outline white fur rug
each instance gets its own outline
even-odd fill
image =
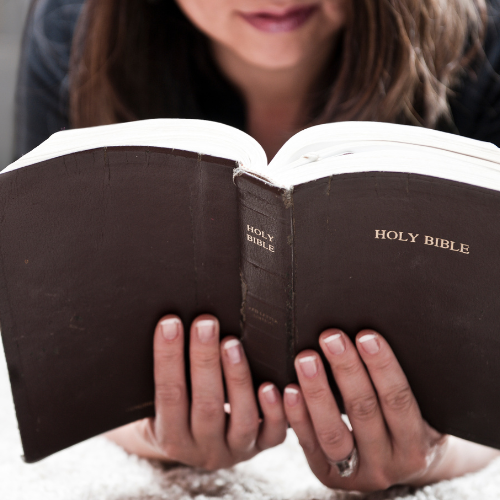
[[[290,432],[285,443],[229,470],[207,473],[185,467],[167,469],[158,463],[148,461],[126,454],[122,449],[103,438],[98,437],[59,453],[36,464],[28,465],[21,460],[22,449],[18,432],[3,351],[0,346],[0,500],[207,500],[212,499],[241,500],[352,500],[360,498],[360,494],[332,491],[321,485],[309,470],[294,434]],[[481,472],[421,489],[396,488],[367,496],[371,500],[487,500],[500,499],[500,458]]]

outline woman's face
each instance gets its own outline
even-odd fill
[[[232,52],[246,62],[259,67],[271,69],[280,69],[291,68],[324,51],[325,44],[330,44],[345,22],[346,0],[175,0],[188,18],[217,45]]]

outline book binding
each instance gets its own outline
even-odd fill
[[[250,174],[237,172],[235,179],[239,197],[238,207],[239,211],[241,248],[242,318],[242,343],[248,357],[256,387],[266,381],[272,381],[281,391],[289,383],[295,379],[293,363],[295,348],[294,332],[293,253],[293,191],[271,185]]]

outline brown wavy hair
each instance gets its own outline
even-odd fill
[[[487,16],[485,0],[347,0],[347,22],[325,74],[320,89],[315,95],[311,123],[351,120],[364,120],[403,123],[434,127],[442,120],[450,120],[448,99],[454,85],[481,50]],[[70,70],[70,114],[72,126],[81,127],[158,117],[203,118],[197,80],[201,70],[215,72],[209,40],[188,21],[173,0],[87,0],[74,39]]]

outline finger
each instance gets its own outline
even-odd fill
[[[259,401],[263,415],[263,419],[257,442],[257,449],[262,450],[267,449],[275,446],[283,442],[286,437],[287,426],[285,413],[281,396],[277,388],[272,383],[265,383],[260,386],[258,393]]]
[[[334,461],[342,460],[351,453],[354,445],[353,437],[343,420],[329,385],[323,365],[317,353],[313,351],[305,351],[296,356],[295,366],[303,396],[320,445],[328,458]]]
[[[302,448],[305,456],[312,471],[318,478],[323,478],[328,476],[331,471],[331,467],[319,442],[304,400],[299,387],[294,384],[285,387],[284,396],[284,406],[287,419],[295,433]]]
[[[151,443],[160,447],[162,452],[169,456],[177,453],[177,449],[181,450],[189,448],[193,443],[188,424],[188,408],[189,406],[186,385],[184,358],[184,339],[182,323],[178,317],[170,315],[161,319],[156,328],[154,338],[154,368],[156,417],[154,421],[154,435],[156,442]],[[182,459],[178,456],[174,456],[178,460]]]
[[[358,350],[367,368],[377,393],[383,414],[394,443],[403,446],[410,447],[421,437],[424,427],[424,423],[417,403],[410,388],[408,381],[392,350],[382,336],[371,330],[364,330],[358,334],[356,341]]]
[[[235,337],[227,337],[221,344],[221,355],[226,388],[231,411],[230,413],[229,426],[227,433],[227,441],[229,448],[232,452],[245,453],[253,449],[255,445],[259,429],[259,417],[250,370],[240,342]]]
[[[344,333],[336,329],[331,329],[322,333],[320,337],[320,345],[330,365],[334,378],[341,393],[346,411],[352,426],[358,450],[367,460],[380,462],[391,455],[391,443],[382,412],[378,402],[378,398],[367,371],[360,357],[356,348]]]
[[[201,315],[191,324],[190,345],[190,367],[192,386],[191,429],[195,442],[199,444],[205,452],[209,452],[215,456],[221,456],[222,452],[221,446],[225,441],[225,430],[226,418],[224,410],[224,393],[219,348],[219,323],[212,315]]]

